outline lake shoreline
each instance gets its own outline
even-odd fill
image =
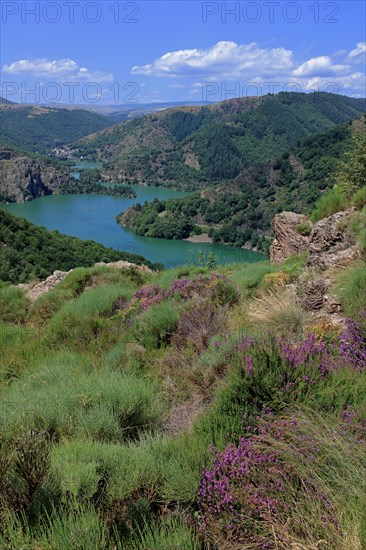
[[[166,268],[170,268],[191,263],[198,263],[200,255],[210,253],[214,254],[219,265],[224,265],[228,263],[252,263],[268,259],[265,255],[225,244],[210,243],[207,233],[194,236],[186,240],[172,240],[149,237],[143,237],[126,228],[122,228],[115,220],[116,216],[138,202],[151,201],[156,198],[163,200],[185,196],[187,192],[176,192],[168,188],[134,185],[137,197],[133,199],[100,194],[82,194],[60,195],[55,194],[24,203],[14,203],[3,206],[15,215],[20,216],[37,225],[45,227],[50,230],[56,230],[63,234],[76,237],[82,240],[91,240],[113,249],[141,255],[153,263],[162,263]]]

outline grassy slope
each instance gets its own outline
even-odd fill
[[[270,266],[266,263],[232,266],[218,270],[230,279],[214,278],[207,268],[186,267],[155,274],[139,274],[107,268],[84,268],[74,271],[60,285],[31,305],[17,289],[1,289],[2,313],[0,383],[2,401],[0,443],[1,487],[0,512],[4,519],[0,535],[2,548],[73,548],[75,536],[81,548],[148,548],[159,550],[163,548],[206,549],[243,546],[244,533],[229,540],[222,522],[228,513],[224,505],[218,517],[205,508],[197,496],[202,468],[210,465],[209,444],[222,451],[230,442],[238,445],[241,434],[263,433],[253,439],[259,459],[270,448],[284,465],[279,513],[274,517],[259,517],[247,527],[257,549],[259,536],[286,547],[308,548],[323,539],[318,548],[362,548],[366,542],[365,495],[366,463],[364,429],[357,418],[365,418],[366,371],[346,366],[319,378],[316,363],[295,369],[281,359],[247,315],[254,297],[268,292],[275,281],[295,279],[304,267],[300,259],[281,266]],[[366,284],[360,281],[361,266],[342,274],[341,296],[357,295],[361,308]],[[239,482],[256,485],[259,492],[273,493],[268,475],[258,465],[250,478]],[[278,333],[290,333],[297,312],[293,315],[274,315]],[[243,335],[259,337],[258,343],[248,353]],[[272,416],[255,419],[263,406],[270,407]],[[350,433],[346,430],[342,416],[344,409],[351,418]],[[336,349],[339,341],[326,331],[326,341]],[[234,506],[253,506],[253,501],[242,502],[239,497]],[[248,370],[247,353],[253,360],[253,371]],[[9,514],[11,509],[24,510],[24,515]],[[176,280],[174,293],[164,294]],[[195,279],[195,287],[187,283],[186,279]],[[22,531],[22,521],[30,527]]]

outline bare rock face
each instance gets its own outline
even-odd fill
[[[61,185],[70,181],[70,177],[65,173],[41,161],[17,154],[10,151],[1,150],[0,159],[0,200],[12,202],[22,202],[32,200],[39,197],[52,194],[53,191]]]
[[[308,226],[310,230],[313,225],[307,216],[290,212],[283,212],[276,215],[272,222],[272,227],[275,233],[275,238],[270,248],[270,260],[272,264],[281,263],[289,257],[294,254],[298,255],[308,250],[309,242],[309,236],[300,233],[299,227],[304,226]]]
[[[309,254],[307,263],[308,267],[312,268],[318,271],[324,271],[333,266],[345,265],[357,258],[359,253],[359,249],[356,243],[356,238],[349,229],[350,217],[356,209],[351,209],[337,213],[321,220],[315,224],[310,235],[308,248]]]

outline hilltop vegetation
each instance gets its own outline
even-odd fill
[[[81,171],[79,180],[74,179],[67,184],[63,184],[57,191],[58,194],[88,194],[88,193],[109,195],[116,196],[122,196],[130,198],[136,198],[136,192],[131,186],[120,184],[106,186],[101,184],[102,179],[100,170],[96,169],[85,169]]]
[[[16,104],[0,104],[0,142],[6,145],[17,147],[27,151],[42,153],[48,152],[52,149],[77,140],[85,136],[113,125],[116,121],[111,117],[107,117],[81,109],[70,110],[35,106],[27,106]]]
[[[187,189],[210,186],[218,182],[235,178],[244,169],[256,163],[266,163],[280,156],[311,135],[329,130],[337,124],[348,122],[362,115],[366,111],[365,100],[324,93],[305,94],[299,93],[281,93],[262,97],[233,99],[205,107],[186,107],[171,109],[118,125],[113,128],[86,138],[76,144],[80,154],[95,156],[105,162],[107,172],[123,181],[137,180],[142,183],[180,187]]]
[[[151,266],[151,264],[141,256],[114,250],[92,241],[84,241],[61,234],[57,231],[51,231],[33,224],[22,218],[15,217],[0,207],[0,280],[14,283],[25,282],[32,278],[45,278],[56,270],[68,271],[76,266],[91,266],[98,262],[111,262],[119,260],[126,260],[133,263]]]

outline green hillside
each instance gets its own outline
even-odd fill
[[[15,104],[0,104],[0,142],[4,144],[35,152],[44,153],[56,147],[72,142],[92,133],[108,127],[115,123],[114,118],[104,116],[81,109],[75,110],[48,108],[37,106],[27,106]]]
[[[69,270],[77,266],[91,266],[98,262],[111,262],[119,260],[126,260],[137,264],[152,265],[148,261],[138,255],[115,251],[92,241],[83,241],[73,237],[63,235],[56,231],[51,231],[33,224],[22,218],[15,217],[0,206],[0,280],[15,283],[24,282],[31,278],[45,278],[56,270]]]
[[[0,209],[1,250],[0,279],[0,548],[6,550],[75,550],[262,550],[362,550],[366,543],[366,138],[361,119],[350,125],[340,125],[301,143],[270,164],[271,181],[253,165],[232,182],[231,190],[215,198],[203,209],[200,195],[161,205],[152,217],[169,218],[168,205],[180,223],[179,210],[184,204],[186,216],[218,216],[221,208],[235,208],[235,197],[250,190],[250,181],[259,189],[277,181],[273,196],[309,206],[337,155],[340,160],[329,181],[335,184],[318,199],[311,218],[318,222],[307,240],[310,221],[293,226],[284,220],[275,237],[282,236],[274,263],[234,264],[213,268],[215,258],[204,258],[200,267],[192,265],[159,271],[93,265],[96,260],[129,259],[137,263],[148,263],[141,257],[120,253],[37,227]],[[76,267],[61,282],[36,298],[29,289],[8,284],[68,267]],[[242,201],[255,204],[256,192]],[[299,220],[292,212],[281,218]],[[220,208],[209,209],[221,199]],[[298,257],[291,250],[303,251]]]
[[[193,233],[199,233],[202,225],[215,240],[234,244],[238,246],[249,244],[266,252],[271,241],[270,223],[276,213],[286,210],[309,214],[322,193],[334,185],[337,167],[352,144],[352,124],[336,126],[322,134],[315,134],[304,140],[301,144],[290,149],[276,160],[268,163],[254,164],[241,172],[231,183],[217,184],[213,189],[207,188],[203,194],[196,193],[185,198],[166,201],[156,201],[129,209],[125,215],[119,218],[120,222],[136,231],[139,235],[168,238],[186,238]],[[359,131],[363,131],[365,119],[359,119]]]
[[[280,156],[313,134],[323,133],[338,124],[345,123],[357,118],[366,111],[365,100],[325,93],[281,93],[262,97],[233,99],[205,107],[186,107],[171,109],[116,126],[111,129],[88,137],[77,144],[80,154],[93,156],[104,161],[107,169],[112,175],[126,181],[135,180],[148,184],[176,186],[191,189],[212,185],[235,178],[246,168],[257,163],[266,163]]]

